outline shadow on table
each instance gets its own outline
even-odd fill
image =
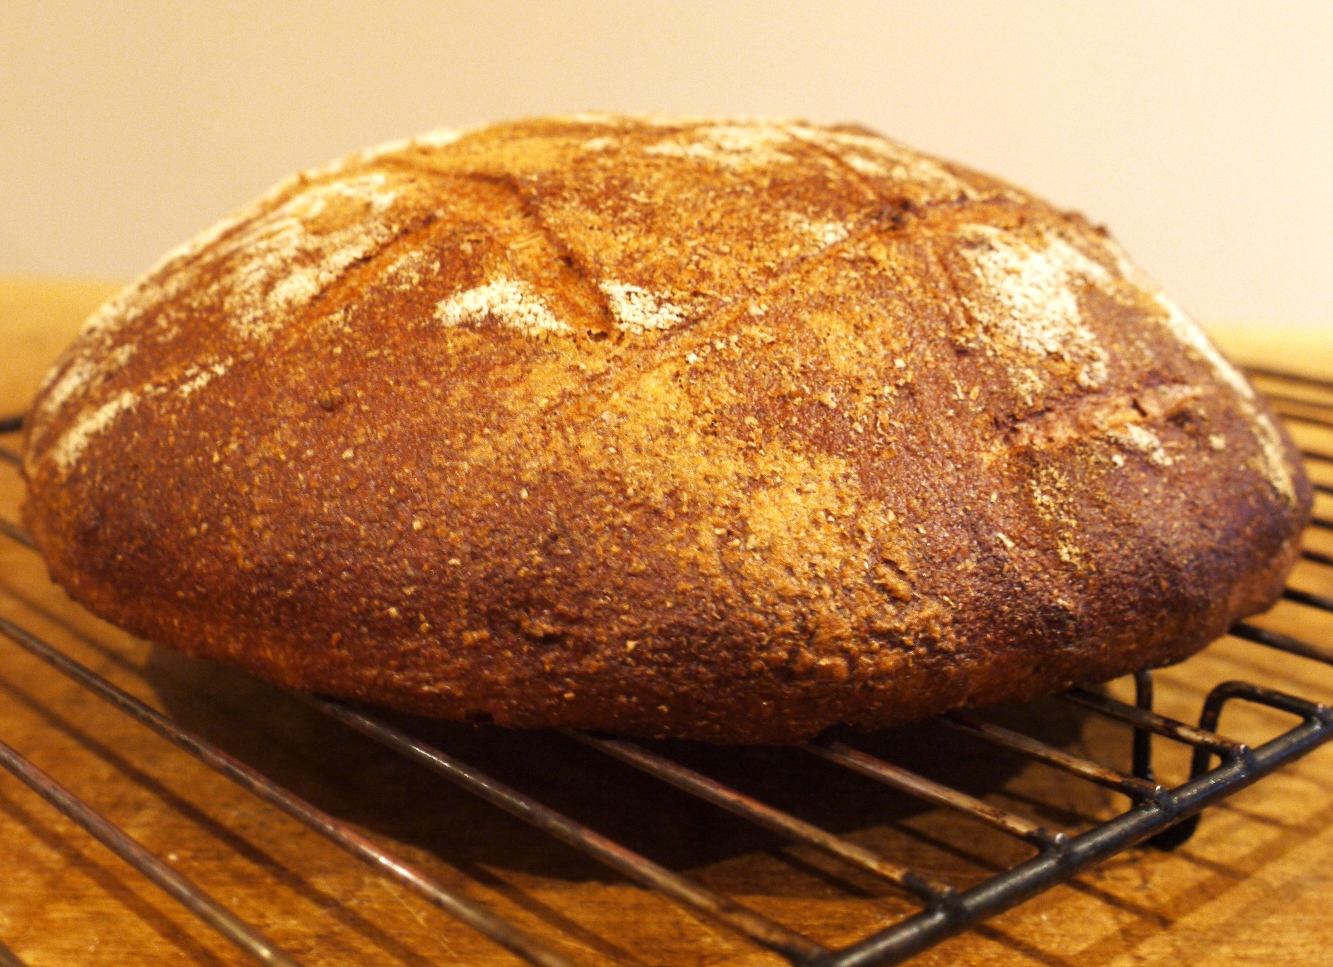
[[[544,876],[578,880],[615,878],[606,868],[312,709],[282,691],[228,666],[193,659],[156,645],[144,673],[171,716],[332,814],[424,850],[457,868],[477,863]],[[785,851],[787,841],[559,734],[435,721],[386,713],[381,716],[444,751],[674,870],[708,872],[728,880],[728,889],[761,892],[781,878],[745,883],[743,857]],[[1031,855],[1030,847],[917,801],[796,748],[708,746],[699,742],[643,742],[655,751],[775,807],[911,865],[977,877]],[[1080,804],[1093,813],[1105,807],[1107,794],[1090,786],[1081,803],[1065,778],[1056,797],[1042,795],[1055,775],[1015,783],[1033,771],[1025,762],[933,722],[866,734],[845,732],[840,736],[860,749],[979,797],[1010,786],[1007,805],[1056,826],[1077,821]],[[1050,700],[989,711],[986,716],[1065,748],[1083,742],[1084,713],[1064,703]],[[783,854],[801,864],[802,855]]]

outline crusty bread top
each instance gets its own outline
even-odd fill
[[[213,313],[222,321],[205,346],[188,337],[176,354],[155,347],[147,379],[69,424],[48,454],[67,470],[91,438],[137,402],[166,407],[222,375],[234,355],[294,334],[323,296],[353,269],[397,249],[404,254],[383,267],[385,280],[401,289],[420,283],[430,255],[410,241],[437,220],[475,214],[499,264],[471,256],[455,266],[484,281],[433,307],[436,320],[450,326],[488,315],[532,337],[626,334],[649,336],[740,311],[813,257],[848,250],[936,206],[965,210],[996,201],[1075,226],[1076,242],[1048,226],[1010,233],[982,221],[961,233],[963,262],[977,281],[977,292],[959,294],[971,318],[954,341],[973,344],[1001,365],[1018,402],[1014,418],[1043,410],[1072,383],[1085,392],[1106,385],[1106,352],[1080,316],[1080,289],[1095,288],[1144,308],[1242,397],[1253,399],[1253,389],[1179,307],[1132,266],[1109,238],[1092,247],[1076,215],[1063,215],[1008,184],[914,152],[862,129],[744,121],[580,115],[469,131],[445,129],[375,148],[295,177],[180,248],[88,321],[73,362],[53,369],[34,419],[33,443],[40,443],[67,407],[126,368],[140,343],[124,330],[151,310],[156,346],[173,341],[185,316]],[[1254,419],[1264,473],[1288,500],[1295,497],[1270,419],[1260,411]],[[1128,442],[1158,451],[1146,434],[1129,432]],[[564,276],[547,262],[552,254],[568,263]],[[694,164],[663,165],[660,159],[686,159]],[[502,212],[509,224],[490,224]]]
[[[1101,230],[1003,183],[856,128],[589,115],[430,134],[299,175],[178,251],[98,312],[43,387],[28,425],[29,518],[56,576],[102,615],[199,653],[229,657],[280,680],[452,715],[473,709],[520,725],[558,722],[719,738],[791,738],[843,718],[868,724],[1176,658],[1272,598],[1311,499],[1287,439],[1244,378]],[[134,588],[152,588],[154,607],[132,601]]]

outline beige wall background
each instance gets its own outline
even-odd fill
[[[1333,5],[1324,0],[1293,2],[932,2],[540,3],[532,1],[16,3],[0,2],[0,273],[125,278],[287,173],[360,147],[432,127],[581,109],[859,120],[915,146],[992,171],[1107,224],[1142,264],[1205,321],[1333,329]]]

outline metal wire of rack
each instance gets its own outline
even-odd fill
[[[1244,681],[1223,681],[1208,694],[1197,727],[1153,712],[1153,677],[1146,671],[1135,676],[1135,705],[1079,688],[1060,696],[1063,701],[1133,728],[1133,767],[1128,773],[1076,756],[1052,744],[961,711],[937,719],[947,728],[1128,797],[1127,810],[1072,836],[830,737],[810,742],[803,751],[925,803],[970,817],[1035,849],[1035,855],[962,890],[767,804],[634,741],[568,731],[565,736],[793,842],[809,846],[900,891],[916,903],[916,912],[843,948],[832,950],[731,899],[681,875],[371,713],[312,694],[297,696],[312,707],[690,911],[798,964],[843,967],[896,964],[1033,896],[1134,845],[1149,840],[1165,849],[1180,845],[1194,833],[1201,811],[1333,739],[1333,709],[1317,702]],[[576,961],[385,849],[353,825],[324,811],[122,689],[20,625],[0,616],[0,635],[237,784],[529,963],[550,967],[574,967]],[[298,961],[1,740],[0,764],[230,942],[262,964],[293,965]],[[1251,374],[1278,385],[1265,393],[1285,420],[1333,428],[1333,403],[1309,395],[1333,392],[1333,383],[1257,368]],[[1217,732],[1223,708],[1237,700],[1295,715],[1299,723],[1253,748]],[[1230,631],[1238,639],[1333,666],[1333,649],[1243,622]],[[1151,740],[1155,734],[1192,751],[1189,780],[1169,788],[1154,779]],[[1285,599],[1333,615],[1333,598],[1289,587]],[[0,533],[30,549],[33,541],[20,525],[0,518]],[[1306,548],[1303,559],[1319,567],[1333,567],[1333,555]],[[1333,471],[1333,454],[1305,448],[1306,459]],[[0,943],[0,967],[23,964],[13,952]],[[21,430],[21,416],[0,420],[0,435]],[[1333,531],[1333,520],[1316,515],[1311,527]],[[0,446],[0,459],[17,466],[18,454]],[[1333,486],[1317,480],[1318,493],[1333,496]]]

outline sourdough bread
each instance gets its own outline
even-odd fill
[[[1177,305],[1136,269],[1105,231],[995,179],[922,155],[860,128],[591,115],[431,133],[299,175],[176,252],[97,312],[43,385],[26,428],[27,521],[55,579],[95,613],[152,640],[239,665],[281,684],[439,717],[735,742],[796,742],[840,721],[870,729],[957,707],[1018,699],[1180,660],[1274,600],[1295,557],[1312,496],[1292,445],[1264,402]]]

